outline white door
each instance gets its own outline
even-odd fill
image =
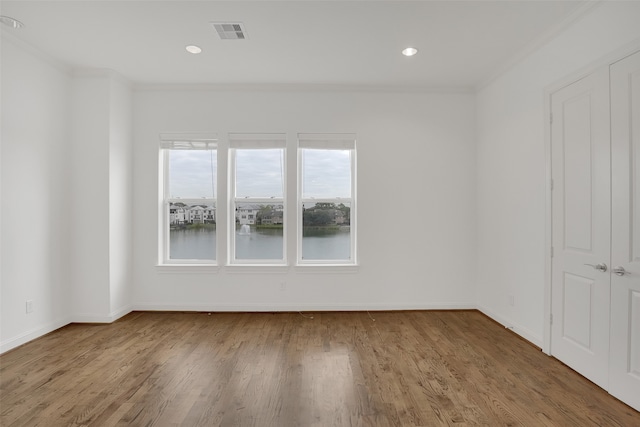
[[[605,68],[552,94],[551,99],[552,122],[551,127],[551,146],[553,190],[552,197],[552,234],[553,238],[552,281],[552,311],[551,354],[603,388],[608,389],[610,300],[610,245],[611,215],[610,170],[609,68]]]
[[[640,51],[616,63],[611,66],[611,116],[612,170],[612,245],[611,260],[612,264],[611,285],[611,328],[610,393],[640,411]]]

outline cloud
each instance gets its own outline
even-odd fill
[[[171,150],[169,158],[169,196],[173,198],[193,198],[197,199],[204,198],[213,198],[217,174],[217,152],[214,150]]]
[[[303,154],[303,198],[351,198],[351,162],[349,150],[330,150],[304,149]]]
[[[303,197],[320,199],[325,198],[351,198],[351,159],[349,150],[336,150],[304,149],[302,158],[303,176]],[[285,162],[283,149],[237,149],[236,154],[236,197],[283,198],[284,174]],[[218,194],[214,191],[217,175],[217,152],[209,150],[171,150],[169,167],[170,181],[170,197],[186,199],[212,198]],[[294,174],[298,173],[294,170],[287,173]]]
[[[238,149],[236,152],[236,197],[271,197],[282,198],[284,185],[284,149],[263,149],[259,150],[247,149]]]

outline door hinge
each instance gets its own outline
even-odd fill
[[[553,314],[550,314],[550,324],[553,325]]]
[[[554,188],[554,181],[552,178],[550,181],[550,188],[553,192]]]
[[[553,113],[550,113],[550,122],[552,125],[553,121]]]
[[[550,257],[553,258],[554,256],[554,249],[553,245],[550,249]]]

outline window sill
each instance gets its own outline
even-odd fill
[[[221,267],[217,265],[207,264],[160,264],[156,266],[156,271],[161,274],[216,274],[220,271]],[[295,273],[310,274],[355,274],[359,272],[359,265],[327,264],[306,264],[293,266]],[[224,272],[231,274],[285,274],[290,270],[290,266],[284,265],[254,264],[255,265],[234,264],[224,266]]]
[[[160,264],[156,266],[156,272],[163,274],[207,274],[218,273],[219,269],[219,266],[210,264]]]

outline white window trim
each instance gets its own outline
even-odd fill
[[[202,198],[198,199],[190,198],[183,199],[179,198],[171,198],[169,194],[169,153],[171,149],[217,150],[217,134],[188,134],[162,134],[159,153],[159,171],[161,175],[159,193],[160,197],[159,206],[159,244],[158,263],[159,271],[168,272],[175,272],[174,268],[197,267],[192,271],[200,273],[215,271],[211,268],[217,269],[217,259],[212,260],[208,259],[170,259],[170,222],[169,203],[181,202],[190,205],[203,204],[215,206],[218,210],[217,194],[214,194],[214,198]],[[216,258],[219,252],[216,238]],[[220,162],[218,158],[218,166]]]
[[[228,231],[228,241],[227,266],[238,272],[244,270],[236,267],[285,267],[289,266],[287,254],[287,202],[287,134],[237,134],[229,134],[228,191],[228,219],[227,223]],[[283,206],[283,259],[236,259],[236,207],[237,203],[262,204],[279,204]],[[236,153],[238,149],[253,149],[257,150],[266,149],[280,149],[283,153],[283,197],[236,197],[235,191],[236,187]]]
[[[297,233],[297,260],[296,267],[301,267],[300,272],[312,266],[337,267],[358,266],[357,253],[357,226],[356,179],[357,175],[356,164],[356,134],[298,134],[297,161]],[[321,202],[336,203],[350,203],[350,258],[346,260],[306,260],[302,258],[303,222],[302,214],[304,203],[323,203]],[[303,169],[302,154],[304,149],[350,150],[351,172],[351,198],[302,198],[303,184]]]
[[[311,274],[357,272],[359,268],[357,253],[357,204],[356,200],[357,156],[355,134],[297,134],[297,141],[294,134],[275,133],[271,134],[249,134],[229,133],[226,140],[219,140],[217,134],[188,134],[163,134],[160,139],[159,160],[158,245],[157,272],[172,274],[204,274],[217,273],[221,264],[229,273],[283,273],[290,270],[289,257],[297,259],[292,271]],[[340,203],[350,203],[350,260],[302,260],[302,207],[304,203],[315,203],[319,202]],[[279,204],[283,206],[283,258],[274,260],[235,260],[235,211],[237,203],[264,204]],[[169,259],[170,212],[167,205],[172,202],[182,202],[186,204],[204,204],[216,206],[217,237],[216,242],[216,260],[201,260]],[[306,149],[351,150],[351,198],[302,199],[302,151]],[[198,199],[169,198],[169,148],[180,149],[216,149],[218,156],[216,182],[217,186],[214,198]],[[275,148],[283,150],[283,198],[235,198],[235,160],[236,149],[264,149]],[[294,183],[296,199],[293,203],[296,207],[296,215],[289,211],[289,190],[293,191]],[[289,182],[293,177],[288,173],[289,167],[296,167],[295,181]],[[296,161],[289,164],[288,158]]]

